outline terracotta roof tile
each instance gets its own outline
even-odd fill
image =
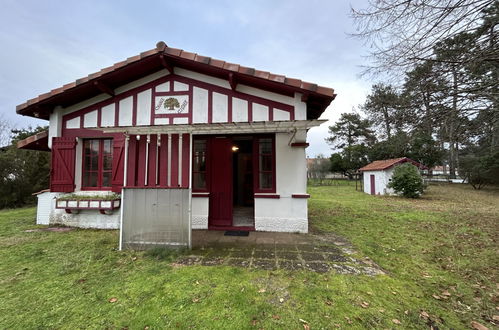
[[[210,64],[210,62],[211,58],[209,57],[204,56],[200,55],[197,54],[194,60],[197,62],[203,63],[206,64]]]
[[[140,53],[140,57],[142,58],[147,57],[151,55],[153,55],[157,53],[157,50],[155,49],[150,49],[152,50],[145,51]]]
[[[76,85],[78,85],[86,82],[90,79],[88,77],[84,77],[76,80]]]
[[[384,170],[390,168],[395,165],[407,162],[410,162],[416,166],[420,168],[427,168],[427,167],[413,160],[406,157],[402,157],[400,158],[391,159],[383,160],[378,160],[371,163],[359,169],[359,171],[375,171]]]
[[[97,72],[89,74],[88,76],[78,79],[59,88],[54,89],[47,93],[41,95],[17,106],[16,111],[20,112],[30,106],[48,98],[58,95],[69,89],[85,83],[114,71],[125,67],[129,64],[139,61],[144,58],[158,54],[164,54],[174,58],[179,58],[191,61],[202,63],[209,66],[226,70],[261,79],[268,80],[302,90],[304,92],[309,91],[329,98],[325,100],[329,104],[335,95],[333,89],[306,82],[293,78],[289,78],[283,75],[273,74],[266,71],[262,71],[232,63],[204,56],[170,47],[169,47],[162,41],[157,43],[156,48],[143,52],[138,55],[127,58],[125,61],[118,62]]]
[[[301,80],[292,78],[286,78],[285,81],[286,84],[294,87],[298,87],[298,89],[301,85]]]
[[[238,72],[243,74],[252,75],[250,76],[254,75],[255,69],[253,68],[242,66],[240,64],[238,71]]]
[[[334,94],[334,90],[331,88],[321,86],[317,86],[316,92],[320,94],[322,94],[327,95],[332,97],[336,94]]]
[[[222,67],[225,69],[231,71],[238,72],[240,66],[241,65],[228,62],[225,62],[224,66]]]
[[[220,60],[211,58],[210,65],[215,67],[222,68],[224,67],[225,61]]]
[[[174,56],[180,56],[180,55],[182,51],[181,49],[172,48],[168,47],[166,47],[164,51],[167,54]]]
[[[285,82],[285,79],[286,77],[282,75],[272,74],[270,74],[268,78],[268,79],[276,82],[283,83]]]
[[[260,78],[264,79],[268,79],[269,75],[270,77],[270,72],[263,71],[257,70],[255,70],[255,72],[254,76]]]
[[[182,51],[180,55],[180,57],[185,58],[183,59],[194,60],[196,56],[196,53],[189,52],[185,51]]]

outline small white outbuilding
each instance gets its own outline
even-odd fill
[[[389,182],[391,181],[395,166],[404,163],[409,162],[421,169],[426,169],[425,166],[417,162],[406,157],[391,159],[383,160],[377,160],[359,169],[359,171],[363,173],[363,189],[365,193],[373,195],[387,195],[394,194],[393,189],[387,187]]]

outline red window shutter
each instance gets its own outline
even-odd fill
[[[125,154],[124,156],[125,146],[125,136],[120,136],[113,139],[113,158],[112,181],[111,180],[112,187],[112,191],[117,193],[121,192],[124,182],[124,162]]]
[[[50,188],[51,192],[73,192],[75,187],[74,181],[75,165],[75,149],[76,143],[75,138],[61,137],[54,137],[52,141],[51,161],[52,159],[51,168],[51,177]]]

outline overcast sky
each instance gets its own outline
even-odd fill
[[[323,115],[329,122],[309,131],[307,154],[312,158],[320,153],[329,156],[332,151],[324,141],[330,124],[339,118],[340,113],[347,112],[364,101],[372,82],[358,77],[367,50],[357,41],[346,34],[355,31],[349,14],[350,7],[363,8],[366,0],[282,1],[272,0],[254,1],[179,1],[42,1],[0,0],[0,115],[18,127],[48,124],[44,121],[15,115],[15,106],[31,98],[144,51],[154,48],[158,41],[163,40],[169,46],[263,70],[296,78],[334,88],[338,95]]]

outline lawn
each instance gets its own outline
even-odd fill
[[[347,238],[356,248],[360,258],[368,256],[386,271],[387,275],[375,276],[316,273],[309,271],[267,271],[225,266],[171,266],[175,253],[117,252],[118,231],[76,230],[65,232],[24,232],[34,227],[35,208],[0,211],[0,328],[114,328],[118,329],[205,328],[223,329],[228,328],[268,329],[277,328],[305,329],[336,328],[390,328],[419,329],[433,326],[442,329],[470,328],[473,321],[493,329],[494,315],[499,315],[499,303],[497,278],[498,252],[499,190],[474,191],[467,186],[457,185],[430,186],[426,195],[417,201],[391,197],[374,197],[355,191],[355,186],[342,184],[324,187],[310,187],[311,197],[309,205],[311,231],[323,235],[334,233]]]

